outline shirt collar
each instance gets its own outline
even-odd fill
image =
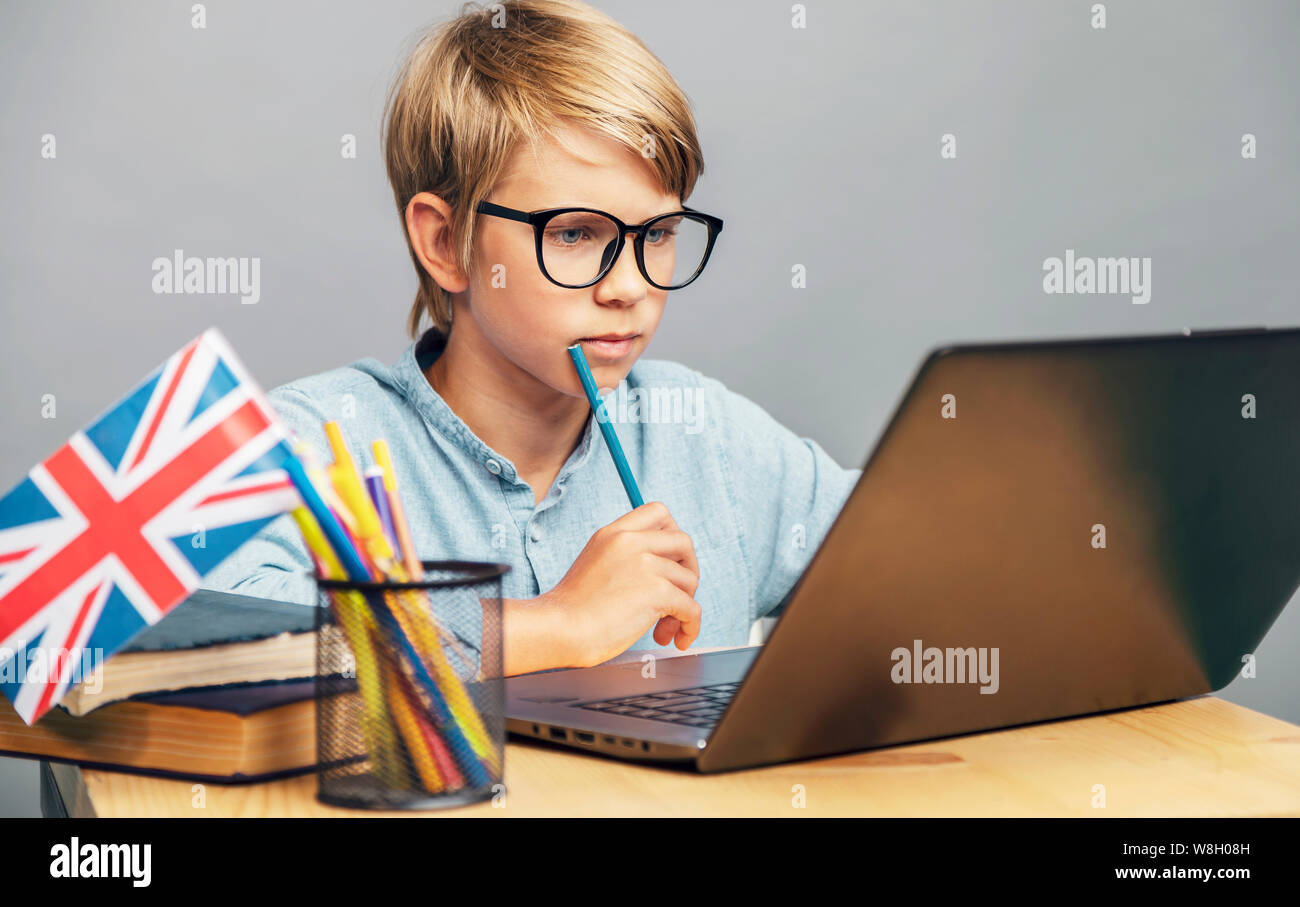
[[[425,371],[445,350],[446,337],[434,328],[429,328],[414,342],[408,346],[393,368],[393,375],[405,394],[428,424],[480,462],[495,458],[501,466],[501,476],[512,481],[519,481],[515,464],[491,448],[474,433],[434,389],[425,376]],[[556,479],[557,484],[586,463],[593,447],[596,422],[594,414],[589,414],[583,437],[562,468]]]

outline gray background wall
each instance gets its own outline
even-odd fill
[[[1297,171],[1300,3],[1284,2],[1108,2],[1106,29],[1091,28],[1090,2],[809,2],[806,29],[791,29],[790,2],[596,2],[640,36],[672,71],[695,105],[708,169],[690,203],[728,221],[709,274],[674,298],[647,356],[685,361],[753,398],[798,433],[815,437],[843,463],[861,463],[923,351],[940,341],[1178,331],[1181,327],[1296,324]],[[265,387],[370,355],[391,362],[406,346],[402,323],[415,283],[377,152],[381,101],[395,64],[418,28],[458,9],[452,2],[208,2],[206,29],[191,28],[191,2],[78,2],[6,2],[0,14],[0,409],[0,486],[7,487],[186,340],[217,324]],[[1144,307],[1119,296],[1045,296],[1042,261],[1071,247],[1083,254],[1152,257],[1153,297]],[[261,257],[262,298],[255,306],[231,296],[155,296],[150,262],[179,248],[192,255]],[[1300,606],[1292,603],[1258,651],[1259,677],[1231,684],[1225,698],[1300,722]],[[0,816],[37,814],[35,763],[0,759]],[[1257,135],[1258,158],[1243,161],[1239,146],[1243,132]],[[942,134],[957,135],[957,159],[939,158]],[[357,159],[340,158],[342,134],[357,135]],[[793,263],[807,266],[807,290],[790,288]],[[56,395],[57,419],[41,418],[42,395]],[[57,158],[41,158],[41,136],[56,136]]]

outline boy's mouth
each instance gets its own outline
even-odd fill
[[[578,341],[582,344],[585,353],[591,357],[610,360],[616,360],[625,356],[630,352],[635,341],[640,335],[636,333],[617,334],[611,333],[592,337],[582,338]]]

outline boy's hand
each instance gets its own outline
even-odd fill
[[[595,532],[562,580],[543,596],[558,611],[583,666],[599,664],[625,651],[654,622],[654,638],[661,646],[675,640],[678,649],[687,649],[700,632],[700,607],[693,597],[699,583],[699,567],[690,537],[678,527],[664,504],[655,500],[633,510]]]

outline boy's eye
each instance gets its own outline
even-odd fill
[[[659,244],[665,242],[670,238],[677,235],[677,231],[674,227],[673,229],[656,227],[648,231],[646,235],[646,242],[652,244]]]
[[[603,217],[589,212],[576,212],[558,216],[548,223],[544,234],[546,242],[553,248],[564,250],[578,248],[595,242],[604,245],[616,238],[617,229],[614,223]]]
[[[583,238],[583,234],[587,231],[580,227],[569,227],[557,230],[547,232],[561,245],[575,245]]]
[[[679,216],[657,221],[652,229],[647,231],[645,241],[652,245],[665,244],[678,234],[678,229],[683,219]]]

